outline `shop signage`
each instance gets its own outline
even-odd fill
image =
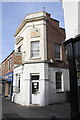
[[[14,64],[22,64],[22,53],[20,52],[15,52],[14,59]]]
[[[11,73],[8,73],[5,75],[1,77],[3,78],[9,82],[12,81],[13,77],[13,72],[9,72]]]

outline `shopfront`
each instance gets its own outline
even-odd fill
[[[11,97],[12,95],[12,90],[13,76],[13,72],[9,72],[11,73],[8,73],[2,76],[2,91],[4,92],[2,92],[5,98],[6,97]]]

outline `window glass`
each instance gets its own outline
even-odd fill
[[[39,75],[31,75],[32,85],[32,94],[37,94],[37,93],[39,90]]]
[[[60,46],[62,45],[58,44],[55,44],[55,59],[60,59]]]
[[[32,94],[33,94],[39,90],[39,82],[32,82]]]
[[[16,88],[17,92],[20,92],[20,83],[21,75],[20,74],[16,74]]]
[[[80,71],[80,59],[76,59],[76,70],[79,71]]]
[[[21,52],[21,46],[18,47],[18,52]]]
[[[62,73],[60,72],[56,72],[56,89],[62,89]]]
[[[39,46],[39,41],[33,41],[35,42],[31,42],[31,57],[39,57],[39,51],[40,53]]]
[[[75,53],[75,57],[80,58],[80,50],[79,52],[80,48],[80,41],[76,42],[74,46],[75,48],[74,47],[75,51],[74,50]]]

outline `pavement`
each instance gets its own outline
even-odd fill
[[[1,120],[9,120],[7,119],[12,120],[13,118],[18,119],[27,119],[25,120],[30,119],[30,120],[33,119],[31,120],[35,119],[39,119],[38,120],[40,119],[43,120],[41,119],[46,120],[55,120],[56,117],[56,119],[58,118],[60,120],[71,120],[69,119],[70,117],[70,104],[68,103],[55,104],[42,107],[38,106],[22,106],[18,104],[14,103],[9,100],[5,98],[2,98],[2,111],[3,119]]]

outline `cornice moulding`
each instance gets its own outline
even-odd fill
[[[26,23],[36,21],[42,20],[46,20],[46,21],[50,19],[49,17],[45,16],[40,16],[42,17],[37,17],[28,19],[24,19],[20,25],[17,29],[15,35],[14,33],[15,38],[17,35],[25,25]]]

